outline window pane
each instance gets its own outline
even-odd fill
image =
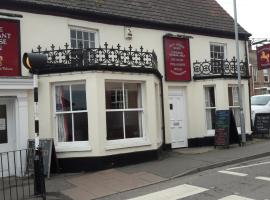
[[[221,46],[221,52],[224,53],[224,46]]]
[[[140,108],[142,107],[141,98],[141,84],[135,83],[125,83],[124,86],[125,91],[126,102],[126,108]]]
[[[207,128],[208,130],[215,129],[215,109],[207,109],[206,112]]]
[[[239,106],[239,104],[238,91],[237,87],[233,87],[232,90],[233,88],[233,106]]]
[[[122,83],[116,83],[108,82],[105,84],[106,100],[106,109],[122,109],[124,108],[123,101],[123,94]]]
[[[215,94],[214,87],[206,87],[205,90],[205,96],[206,100],[205,98],[205,103],[206,107],[215,107]]]
[[[88,121],[87,114],[86,112],[84,113],[75,113],[73,114],[74,120],[74,133],[75,141],[88,141]]]
[[[77,47],[76,44],[76,40],[71,39],[71,48],[76,48]]]
[[[70,30],[70,34],[72,39],[76,39],[76,31],[74,30]]]
[[[89,41],[84,41],[84,46],[82,47],[86,48],[89,48]]]
[[[61,142],[69,142],[73,141],[72,136],[72,114],[58,114],[57,116],[58,134],[58,141]]]
[[[70,111],[70,92],[69,87],[68,85],[64,85],[62,86],[56,86],[55,89],[56,95],[55,93],[56,97],[56,110],[57,112],[62,111]]]
[[[228,94],[229,102],[229,106],[233,106],[233,98],[232,87],[228,87]]]
[[[235,119],[236,125],[238,127],[240,127],[240,108],[231,108],[232,111]]]
[[[81,110],[85,110],[87,109],[86,102],[86,98],[85,85],[83,84],[79,84],[77,85],[73,85],[71,86],[72,94],[72,110],[74,111]]]
[[[83,40],[89,40],[89,36],[88,32],[83,32]]]
[[[77,48],[82,48],[83,46],[83,41],[81,40],[77,40],[77,46],[78,44]]]
[[[90,41],[95,41],[95,33],[90,33]]]
[[[141,112],[139,111],[129,111],[125,112],[125,128],[126,138],[132,138],[141,137],[142,135],[142,128]]]
[[[90,42],[90,48],[95,48],[95,42]]]
[[[113,140],[120,139],[124,139],[123,124],[123,112],[107,112],[106,114],[107,132],[107,140]]]
[[[216,52],[220,52],[220,46],[216,45],[214,48],[215,53]]]
[[[82,31],[77,31],[77,39],[82,39]]]
[[[0,144],[7,143],[8,143],[7,127],[7,118],[6,105],[0,105],[0,122],[1,120],[0,129]]]

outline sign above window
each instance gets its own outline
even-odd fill
[[[19,21],[6,19],[0,19],[0,76],[20,76],[21,71],[20,64],[20,26]]]
[[[181,38],[170,36],[164,36],[163,41],[164,39],[165,70],[165,76],[167,81],[190,81],[191,79],[190,59],[189,40],[190,39],[185,38]]]
[[[270,68],[270,44],[267,44],[257,48],[257,64],[258,70],[260,70]]]

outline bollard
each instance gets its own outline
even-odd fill
[[[46,200],[46,196],[45,181],[44,170],[43,161],[42,152],[41,148],[39,148],[35,150],[34,167],[34,194],[37,195],[42,196],[43,198],[43,200]]]

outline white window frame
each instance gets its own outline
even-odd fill
[[[70,45],[72,48],[71,41],[72,39],[71,34],[71,30],[79,31],[83,32],[94,33],[95,37],[95,47],[93,48],[97,48],[100,44],[99,43],[99,31],[97,29],[85,28],[77,26],[69,26],[69,31]],[[89,47],[90,49],[90,44],[91,42],[89,37],[89,39]],[[78,45],[76,40],[76,48],[78,48]],[[84,41],[82,43],[84,48]],[[82,39],[83,41],[83,37],[82,35]],[[76,39],[77,41],[77,36]]]
[[[86,81],[70,81],[66,82],[60,82],[54,83],[52,84],[53,108],[53,123],[55,128],[54,129],[54,135],[55,147],[57,152],[81,151],[87,151],[91,150],[90,138],[89,129],[89,117],[88,113],[87,96]],[[87,113],[88,125],[88,141],[81,141],[63,142],[59,142],[58,139],[58,128],[57,115],[60,114],[68,114],[70,113]],[[86,110],[74,111],[56,111],[56,87],[59,86],[69,86],[69,89],[71,89],[71,85],[78,85],[81,84],[85,85],[86,99]],[[72,117],[72,133],[74,138],[74,121]],[[72,103],[72,94],[70,91],[70,99]]]
[[[145,125],[147,123],[145,119],[145,109],[144,105],[145,83],[140,81],[124,81],[110,80],[106,80],[105,83],[121,83],[122,85],[122,91],[124,91],[124,84],[134,83],[136,84],[140,84],[140,92],[141,104],[141,108],[130,108],[126,109],[125,106],[126,106],[125,104],[123,109],[106,109],[106,105],[105,104],[106,115],[108,111],[109,112],[115,112],[120,111],[124,113],[125,113],[125,111],[136,111],[141,112],[141,128],[142,134],[141,132],[141,137],[135,138],[125,138],[125,121],[124,114],[123,115],[123,123],[124,137],[123,139],[109,140],[106,139],[106,150],[118,149],[125,148],[133,147],[146,146],[151,145],[151,144],[148,137],[146,136]],[[124,97],[123,101],[125,102],[125,98],[128,95],[124,95]],[[105,99],[106,97],[106,87],[105,89]],[[106,130],[106,138],[107,136],[107,128]]]
[[[234,101],[236,98],[234,95],[236,92],[237,96],[238,96],[238,85],[228,85],[228,103],[229,109],[233,109],[232,110],[237,108],[238,110],[239,108],[239,114],[240,112],[240,106],[239,97],[236,97],[238,98],[238,103],[239,105],[235,105],[235,101]],[[230,86],[232,89],[232,96],[233,104],[231,107],[229,104],[229,90]],[[238,134],[241,134],[241,130],[240,129],[241,127],[236,124],[238,132]],[[242,91],[239,92],[242,94],[239,94],[243,96],[243,85],[241,85]],[[242,101],[243,105],[244,105],[244,101],[243,103]],[[243,101],[243,97],[242,100]],[[236,91],[233,91],[234,90]]]
[[[207,132],[207,136],[214,136],[215,132],[215,129],[208,129],[207,124],[207,112],[205,111],[215,109],[215,110],[217,109],[216,104],[216,86],[214,85],[207,85],[205,86],[204,87],[204,99],[205,115],[205,123]],[[215,102],[215,106],[213,107],[209,106],[211,107],[206,106],[206,88],[210,88],[213,87],[214,89]]]
[[[223,46],[224,52],[223,51],[224,55],[224,61],[227,57],[227,44],[225,43],[212,42],[211,41],[209,46],[210,48],[210,60],[215,60],[213,59],[217,60],[221,60],[220,59],[212,58],[211,55],[211,51],[212,53],[211,49],[211,45],[218,46]]]

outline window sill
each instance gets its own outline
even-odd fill
[[[87,151],[91,151],[92,149],[89,142],[83,142],[81,143],[72,143],[62,144],[60,143],[55,146],[56,152],[70,152]]]
[[[213,129],[209,130],[211,129],[207,130],[207,132],[206,136],[208,137],[215,136],[215,129]]]
[[[150,146],[151,144],[151,143],[148,139],[142,138],[137,138],[135,139],[129,139],[115,140],[107,141],[105,149],[108,150],[119,149],[128,148],[137,147],[146,146]]]

